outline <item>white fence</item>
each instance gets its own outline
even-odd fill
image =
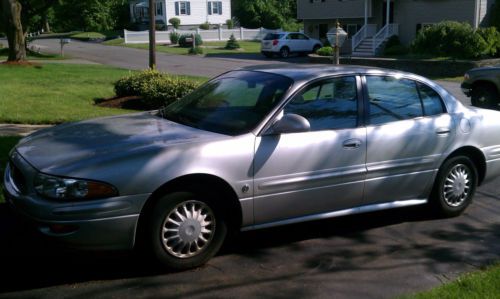
[[[273,30],[261,28],[259,29],[248,29],[244,28],[232,29],[224,29],[220,28],[215,30],[203,30],[199,29],[193,30],[173,30],[180,34],[199,34],[203,41],[217,41],[228,40],[232,34],[239,40],[260,40],[268,33],[278,32],[282,29]],[[124,30],[124,35],[125,43],[130,44],[149,43],[149,31],[132,31]],[[156,43],[170,43],[170,33],[174,31],[156,31]]]

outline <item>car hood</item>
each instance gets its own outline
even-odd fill
[[[95,119],[81,122],[65,124],[39,131],[21,140],[16,149],[28,162],[40,171],[53,174],[64,173],[64,171],[123,157],[128,155],[132,156],[149,150],[160,150],[175,145],[222,138],[226,136],[175,123],[156,116],[151,113],[140,113],[127,115]]]

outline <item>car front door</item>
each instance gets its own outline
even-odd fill
[[[366,76],[367,120],[367,178],[365,186],[364,204],[376,204],[404,200],[425,200],[428,196],[433,184],[433,177],[439,167],[442,155],[451,144],[454,134],[453,122],[451,116],[445,112],[445,107],[438,93],[426,84],[410,79],[387,76]]]
[[[356,76],[348,76],[326,79],[310,84],[294,96],[281,112],[281,115],[294,114],[304,117],[310,124],[310,131],[306,132],[275,134],[263,134],[257,138],[254,165],[254,202],[255,224],[264,226],[274,222],[302,220],[306,217],[312,219],[319,218],[327,213],[350,208],[356,206],[362,202],[363,187],[366,170],[365,166],[366,152],[366,128],[359,123],[359,110],[360,78]]]

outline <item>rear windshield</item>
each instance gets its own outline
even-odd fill
[[[272,33],[268,33],[264,38],[264,40],[270,40],[281,39],[284,35],[285,34]]]

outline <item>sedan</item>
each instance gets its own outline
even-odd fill
[[[313,53],[320,49],[322,45],[321,41],[309,37],[302,33],[296,32],[280,32],[278,33],[269,33],[261,40],[261,53],[265,56],[269,58],[276,54],[283,58],[288,58],[293,53],[305,54],[309,53]]]
[[[427,205],[429,210],[447,217],[460,215],[471,202],[477,186],[500,175],[500,112],[466,107],[433,81],[409,73],[371,68],[322,66],[260,66],[231,71],[213,79],[182,99],[158,111],[111,117],[66,124],[39,131],[21,140],[11,152],[4,178],[6,200],[12,208],[33,221],[40,232],[72,247],[95,249],[124,249],[143,248],[145,253],[166,267],[179,270],[200,266],[216,254],[229,231],[245,231],[320,219],[409,206]]]

